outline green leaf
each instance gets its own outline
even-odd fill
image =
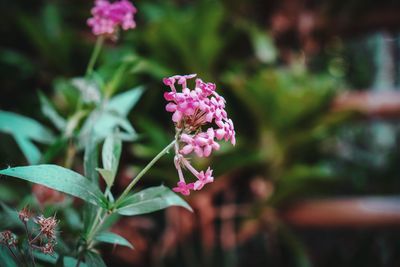
[[[70,228],[74,230],[82,230],[83,226],[83,222],[82,221],[78,210],[71,207],[67,207],[62,210],[62,211],[64,214],[65,221]]]
[[[85,261],[88,267],[106,267],[106,265],[99,254],[96,253],[91,251],[88,251],[85,255]]]
[[[0,131],[1,131],[15,135],[18,134],[25,137],[24,138],[46,144],[49,144],[53,142],[54,138],[53,134],[46,128],[36,121],[30,118],[22,116],[18,114],[13,113],[4,111],[0,111]]]
[[[74,258],[70,257],[64,257],[64,260],[63,261],[64,267],[76,267],[78,262],[78,260]],[[80,262],[79,266],[82,267],[88,267],[88,265],[82,262]]]
[[[95,138],[93,137],[94,138],[90,138],[86,141],[84,153],[84,171],[85,175],[93,184],[98,185],[98,175],[96,171],[96,169],[98,166],[98,144]]]
[[[131,216],[135,215],[144,214],[156,211],[172,206],[180,206],[190,211],[193,211],[187,202],[186,202],[176,194],[166,187],[162,185],[161,186],[148,188],[132,195],[128,197],[121,203],[117,209],[117,212],[122,215]]]
[[[114,172],[118,169],[118,165],[121,153],[122,147],[122,143],[120,139],[115,135],[111,135],[106,138],[106,139],[103,146],[102,155],[103,168],[107,170],[110,170]]]
[[[73,78],[75,79],[71,79],[71,84],[80,92],[80,96],[81,100],[85,103],[90,103],[99,104],[101,100],[101,97],[98,85],[97,84],[94,80],[83,78]]]
[[[3,202],[0,202],[0,206],[1,206],[4,213],[5,220],[3,220],[1,225],[5,228],[8,227],[13,226],[13,227],[17,226],[21,228],[23,228],[23,223],[19,220],[18,216],[18,212],[14,209],[10,207]]]
[[[38,163],[41,157],[40,151],[32,141],[36,141],[41,143],[48,144],[53,142],[54,138],[51,132],[46,128],[36,121],[26,117],[10,112],[0,111],[0,131],[11,134],[15,139],[20,148],[30,164],[34,164]]]
[[[136,136],[136,132],[126,117],[129,112],[139,99],[143,91],[144,90],[140,87],[118,95],[113,98],[103,107],[98,108],[92,112],[82,127],[79,138],[81,146],[87,143],[89,138],[93,138],[97,141],[100,141],[104,139],[108,136],[114,133],[116,129],[120,129],[121,131],[118,135],[123,140],[133,140]]]
[[[33,165],[35,166],[17,167],[0,170],[0,174],[18,178],[35,183],[40,184],[59,191],[82,199],[88,202],[102,207],[106,207],[106,201],[100,190],[86,178],[75,172],[56,165]]]
[[[115,177],[112,171],[100,168],[96,168],[96,169],[101,175],[105,181],[107,185],[107,186],[111,187],[112,186],[114,181],[114,177]]]
[[[0,248],[0,262],[5,265],[0,265],[2,266],[13,267],[17,267],[17,265],[14,260],[12,255],[5,246],[1,245]]]
[[[69,137],[72,136],[75,130],[79,124],[82,119],[87,115],[87,111],[80,111],[76,113],[68,120],[65,130],[65,136]]]
[[[100,141],[104,139],[108,136],[114,133],[116,129],[120,129],[119,137],[123,140],[132,140],[136,137],[136,133],[129,121],[124,117],[115,112],[113,112],[106,110],[94,110],[91,114],[82,127],[82,129],[79,138],[81,145],[86,144],[90,138],[92,138],[97,141]]]
[[[106,105],[106,109],[109,110],[114,111],[125,117],[128,115],[129,111],[133,108],[140,98],[144,91],[143,87],[140,86],[120,94],[112,98]]]
[[[105,180],[108,186],[111,187],[113,184],[118,167],[122,148],[122,143],[120,138],[116,134],[112,134],[107,137],[105,141],[103,146],[102,155],[103,169],[97,169],[101,174]]]
[[[132,249],[134,249],[133,248],[132,244],[123,237],[117,234],[110,232],[102,232],[97,235],[95,239],[98,241],[113,244],[115,244],[128,247]]]
[[[41,154],[40,150],[30,141],[23,136],[19,134],[15,134],[14,136],[15,140],[30,164],[37,164],[40,160],[42,155]]]
[[[43,93],[39,92],[39,96],[41,104],[41,108],[42,112],[55,126],[58,130],[63,131],[66,127],[67,124],[65,119],[60,116],[55,109],[51,103],[48,99]]]
[[[58,257],[59,257],[57,253],[52,254],[54,255],[45,254],[41,252],[37,251],[33,251],[33,254],[35,258],[39,260],[47,263],[56,264]]]

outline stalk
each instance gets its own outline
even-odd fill
[[[137,176],[133,179],[120,196],[116,201],[114,207],[116,207],[123,201],[126,196],[137,182],[141,179],[143,175],[147,173],[147,172],[161,157],[167,153],[168,153],[169,149],[175,145],[176,140],[174,140],[168,145],[158,154],[151,160]]]
[[[95,64],[99,55],[104,42],[104,36],[101,36],[97,38],[95,46],[88,64],[86,71],[86,76],[91,75],[93,71]]]

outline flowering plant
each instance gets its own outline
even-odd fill
[[[57,240],[59,236],[56,231],[57,221],[55,217],[33,216],[26,208],[17,214],[27,232],[31,263],[35,267],[35,259],[51,263],[62,262],[66,266],[106,266],[96,247],[100,243],[110,243],[134,248],[124,237],[108,231],[116,215],[132,216],[160,210],[172,206],[179,206],[191,210],[190,206],[173,191],[186,195],[192,190],[199,190],[214,180],[210,166],[206,171],[198,171],[192,165],[188,156],[193,152],[199,157],[207,157],[221,146],[215,140],[225,140],[235,144],[235,133],[232,122],[227,115],[224,98],[217,93],[215,84],[196,79],[194,89],[190,90],[187,83],[197,75],[177,75],[164,79],[164,84],[170,87],[171,91],[163,95],[168,102],[166,110],[173,113],[172,120],[175,125],[175,139],[156,155],[130,182],[118,197],[113,194],[112,189],[116,179],[121,155],[122,143],[136,139],[136,132],[127,118],[129,112],[137,102],[144,90],[141,86],[115,96],[117,84],[116,80],[121,74],[119,69],[110,81],[101,80],[94,69],[103,45],[106,39],[117,40],[119,31],[135,28],[134,14],[138,11],[128,0],[122,0],[111,3],[105,0],[96,0],[88,24],[97,40],[84,77],[70,79],[67,84],[77,95],[67,117],[61,116],[51,102],[44,94],[40,95],[43,113],[54,125],[58,131],[57,135],[33,119],[9,112],[0,111],[0,130],[8,133],[13,136],[31,165],[0,170],[0,175],[14,177],[40,185],[49,190],[55,190],[80,199],[84,201],[79,228],[82,232],[79,239],[69,249],[57,250]],[[135,185],[162,156],[168,153],[173,148],[175,152],[174,163],[178,173],[179,183],[171,190],[163,185],[146,189],[135,193],[131,192]],[[17,242],[16,236],[8,231],[2,231],[0,242],[8,248],[11,254],[4,254],[8,261],[20,260],[14,252]],[[79,153],[83,153],[83,175],[73,170]],[[183,175],[185,168],[197,178],[195,182],[187,183]],[[38,228],[36,237],[31,237],[28,230],[28,223],[34,223]],[[33,141],[51,146],[44,155]],[[63,164],[49,164],[64,150]],[[98,161],[99,148],[102,143],[101,166]],[[176,83],[182,87],[182,91],[178,92],[175,87]],[[100,186],[100,177],[104,180],[105,188]],[[56,197],[64,202],[64,197]],[[50,258],[45,254],[52,254]]]
[[[217,150],[221,147],[214,139],[229,141],[235,146],[236,141],[234,127],[231,119],[228,118],[225,109],[225,99],[216,92],[216,85],[212,83],[205,83],[200,79],[196,79],[195,90],[190,90],[187,86],[187,80],[194,78],[197,74],[189,75],[177,75],[164,79],[164,84],[170,87],[171,91],[164,94],[165,99],[169,102],[166,107],[167,112],[173,112],[172,120],[175,124],[176,131],[175,144],[175,156],[174,161],[179,177],[178,185],[173,190],[189,196],[191,190],[199,190],[203,188],[205,184],[210,183],[214,181],[210,167],[205,171],[198,172],[191,164],[189,160],[184,156],[194,152],[199,157],[206,157],[210,156],[213,150]],[[183,175],[182,166],[190,171],[198,180],[194,183],[187,184]],[[177,92],[175,85],[177,83],[182,86],[182,92]],[[205,132],[202,128],[210,126],[214,123],[218,128],[209,127]],[[179,147],[181,143],[184,147]]]

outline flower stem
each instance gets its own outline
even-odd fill
[[[29,243],[28,250],[34,267],[35,265],[35,261],[31,245],[37,237],[36,237],[33,239],[31,239],[32,237],[28,230],[27,224],[24,220],[23,222],[24,226],[27,237],[29,241]]]
[[[6,246],[12,255],[12,256],[16,261],[17,262],[19,263],[17,264],[21,264],[20,266],[21,266],[23,265],[22,264],[18,257],[16,255],[10,247],[11,246],[6,245]]]
[[[158,154],[154,157],[130,183],[116,201],[114,207],[118,207],[118,203],[119,204],[124,200],[126,196],[137,182],[140,180],[143,175],[147,173],[147,172],[161,157],[167,153],[168,153],[169,149],[175,145],[176,140],[174,140],[168,145]]]
[[[104,42],[104,36],[101,36],[97,38],[95,46],[88,64],[86,71],[86,76],[91,75],[93,71],[94,66],[100,53],[102,46]]]

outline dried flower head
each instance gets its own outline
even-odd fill
[[[134,15],[137,11],[133,4],[126,0],[117,1],[112,3],[106,0],[96,0],[94,6],[91,11],[93,17],[88,19],[88,25],[92,27],[92,31],[94,35],[101,35],[116,39],[119,28],[126,30],[135,28],[136,24],[134,20]]]
[[[10,247],[13,246],[15,246],[17,243],[17,238],[15,234],[8,230],[5,231],[1,232],[0,233],[0,244],[3,244]]]
[[[215,140],[221,140],[230,141],[234,146],[236,143],[235,132],[232,120],[228,118],[225,108],[225,99],[216,92],[216,85],[212,83],[205,83],[200,79],[196,79],[195,88],[192,90],[188,88],[187,81],[196,77],[196,74],[188,75],[177,75],[163,79],[164,84],[170,87],[171,91],[164,94],[165,99],[170,102],[166,106],[167,111],[173,113],[172,120],[175,124],[176,130],[175,158],[174,160],[175,166],[178,172],[179,179],[178,186],[173,189],[175,192],[179,192],[185,195],[189,195],[191,190],[199,190],[203,188],[205,184],[213,182],[212,170],[209,168],[205,171],[198,171],[191,165],[189,160],[184,156],[193,152],[199,157],[207,157],[211,155],[212,151],[220,149],[220,145]],[[182,167],[190,171],[198,180],[194,183],[187,184],[183,175]],[[178,92],[175,86],[177,84],[182,87],[182,91]]]
[[[40,227],[40,233],[49,239],[55,239],[56,237],[56,229],[58,222],[55,218],[56,217],[51,217],[45,218],[45,217],[41,215],[37,217],[35,221]]]
[[[27,223],[28,222],[31,217],[32,219],[33,214],[32,213],[29,209],[28,207],[24,207],[18,214],[19,218],[23,223]]]
[[[51,240],[51,241],[45,244],[41,247],[40,248],[41,251],[45,254],[52,254],[54,253],[54,249],[56,244],[55,240]]]

